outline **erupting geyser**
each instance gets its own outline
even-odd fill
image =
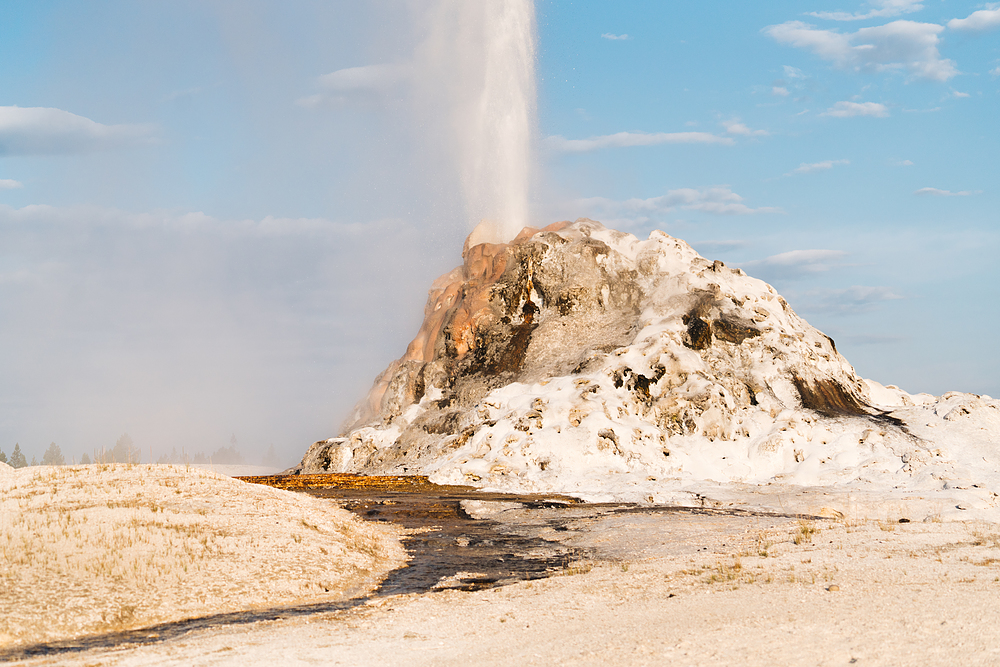
[[[468,220],[487,221],[476,230],[477,241],[498,243],[510,240],[529,222],[530,187],[534,163],[533,152],[536,130],[535,13],[533,0],[441,0],[433,17],[433,32],[422,48],[422,59],[431,72],[444,77],[445,81],[434,81],[432,88],[447,96],[451,114],[446,132],[452,135]]]
[[[462,265],[437,280],[431,287],[423,325],[403,356],[382,373],[337,438],[316,442],[304,456],[298,472],[423,473],[437,481],[523,492],[558,491],[595,499],[696,502],[743,489],[816,488],[907,494],[964,511],[996,512],[1000,484],[1000,402],[970,394],[914,395],[859,378],[828,337],[800,319],[770,285],[700,256],[685,243],[656,230],[645,241],[586,219],[557,223],[540,230],[527,226],[535,111],[534,12],[532,0],[441,1],[423,57],[448,78],[458,159],[470,220],[485,219],[466,239]]]

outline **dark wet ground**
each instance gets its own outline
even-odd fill
[[[572,562],[588,557],[587,551],[536,537],[511,534],[501,531],[497,522],[487,519],[475,519],[461,508],[462,501],[470,499],[520,503],[528,509],[548,509],[565,507],[576,501],[556,497],[485,494],[470,488],[445,487],[417,492],[405,491],[321,487],[303,490],[310,495],[337,499],[348,510],[367,520],[384,521],[414,531],[402,539],[410,558],[408,565],[390,573],[372,597],[424,592],[446,588],[472,590],[515,581],[543,578],[563,570]]]
[[[383,521],[411,530],[402,540],[411,558],[407,565],[390,573],[377,590],[365,597],[341,602],[321,603],[214,615],[138,629],[0,651],[0,661],[10,661],[97,649],[163,642],[198,631],[224,626],[236,626],[346,610],[380,597],[447,589],[474,590],[526,580],[538,579],[560,573],[575,562],[596,556],[592,548],[568,546],[558,539],[543,539],[539,534],[557,535],[572,532],[583,516],[596,517],[667,514],[752,515],[738,510],[720,510],[626,504],[585,504],[564,496],[483,493],[471,487],[437,486],[420,477],[366,478],[344,475],[317,475],[292,477],[243,478],[248,482],[263,483],[333,500],[366,520]],[[487,518],[474,518],[462,508],[463,500],[516,505],[519,511],[536,517],[515,527]]]
[[[103,648],[163,642],[198,631],[221,626],[244,625],[349,609],[375,598],[447,588],[471,590],[549,576],[586,555],[583,551],[540,539],[499,533],[494,521],[473,519],[460,508],[462,499],[515,500],[533,508],[562,506],[576,501],[568,498],[482,494],[471,488],[434,486],[422,478],[385,478],[385,483],[379,484],[370,479],[361,484],[335,479],[315,480],[315,484],[281,484],[266,478],[252,478],[277,486],[340,502],[347,509],[365,519],[389,522],[416,531],[402,539],[411,559],[406,566],[392,572],[373,593],[365,597],[341,602],[323,603],[214,615],[138,629],[0,651],[0,661],[12,661]]]

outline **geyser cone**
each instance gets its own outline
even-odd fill
[[[430,474],[433,480],[523,491],[557,491],[636,500],[666,497],[696,481],[805,484],[874,483],[890,486],[929,478],[930,446],[911,432],[927,410],[953,409],[960,396],[916,397],[860,379],[829,338],[797,316],[772,287],[740,271],[701,257],[687,244],[656,230],[644,241],[585,219],[522,231],[509,243],[467,243],[462,265],[433,283],[421,329],[406,352],[377,379],[370,395],[358,406],[341,437],[314,444],[300,470]],[[970,447],[986,446],[996,459],[997,429],[981,431]],[[982,406],[967,402],[970,413]]]

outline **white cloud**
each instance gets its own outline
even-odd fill
[[[845,252],[836,250],[820,249],[805,249],[803,250],[795,250],[777,254],[760,261],[760,263],[772,266],[809,266],[814,271],[820,271],[827,270],[831,261],[847,256]]]
[[[871,116],[880,118],[889,116],[889,112],[883,104],[870,102],[861,103],[846,101],[841,101],[820,115],[824,116],[841,117]]]
[[[917,190],[912,194],[919,195],[925,195],[951,197],[952,196],[969,196],[974,194],[978,194],[982,191],[960,191],[954,192],[947,190],[930,187],[925,187]]]
[[[9,189],[14,189],[23,188],[23,183],[12,179],[0,179],[0,190]]]
[[[974,12],[965,19],[952,19],[946,24],[949,29],[982,32],[995,29],[1000,27],[1000,8],[981,10]]]
[[[782,213],[781,208],[771,207],[752,208],[743,203],[743,197],[735,193],[727,186],[717,186],[704,188],[685,188],[668,191],[666,195],[645,199],[634,198],[623,201],[617,201],[599,197],[580,200],[576,203],[586,208],[622,214],[627,213],[638,214],[660,213],[678,209],[691,210],[724,215],[738,215],[758,213]]]
[[[893,164],[896,166],[913,166],[914,164],[915,163],[908,159],[906,160],[898,161]]]
[[[262,237],[331,235],[341,237],[348,237],[365,231],[366,226],[358,223],[342,223],[323,218],[293,218],[266,216],[259,220],[251,219],[221,219],[196,211],[179,214],[162,210],[138,213],[129,212],[114,208],[86,205],[59,207],[47,205],[29,205],[16,209],[0,204],[0,222],[21,224],[72,225],[84,224],[92,228],[113,228],[123,230],[151,230],[155,229],[209,232],[229,236]]]
[[[813,291],[803,295],[804,304],[801,310],[848,312],[864,312],[873,310],[880,302],[903,299],[892,288],[884,286],[856,286],[843,289],[829,289]]]
[[[918,11],[924,8],[919,0],[872,0],[869,4],[875,8],[866,13],[828,12],[809,12],[808,14],[822,19],[838,21],[845,21],[864,20],[872,18],[885,18]]]
[[[187,89],[174,91],[164,97],[164,101],[171,101],[182,98],[198,95],[210,89],[217,88],[222,84],[215,83],[214,85],[206,87],[195,87]]]
[[[746,262],[741,265],[749,274],[769,281],[795,278],[803,275],[814,274],[828,271],[840,265],[842,259],[848,254],[842,251],[826,249],[805,249],[790,251],[771,256],[761,260]]]
[[[616,35],[612,33],[605,33],[601,35],[602,38],[610,40],[628,40],[632,38],[628,34]]]
[[[959,73],[953,61],[941,58],[938,50],[939,34],[945,27],[935,24],[899,20],[880,26],[864,28],[852,33],[842,33],[832,30],[823,30],[799,21],[793,21],[767,27],[764,31],[780,43],[808,50],[839,68],[857,71],[891,72],[904,71],[915,77],[944,82]]]
[[[715,144],[734,144],[733,139],[703,132],[655,133],[644,133],[620,132],[615,134],[591,137],[586,139],[567,139],[558,135],[548,137],[543,141],[547,147],[553,150],[561,152],[584,152],[606,148],[619,147],[647,146],[662,144],[704,143]]]
[[[769,136],[769,132],[762,130],[753,130],[741,122],[737,119],[731,119],[721,123],[728,134],[743,136]]]
[[[789,176],[795,174],[801,174],[830,169],[838,165],[848,165],[850,160],[844,159],[839,160],[830,160],[813,163],[802,163],[795,169],[784,175]]]
[[[0,155],[42,155],[84,153],[154,143],[155,126],[146,124],[105,125],[60,109],[53,108],[5,106],[0,108]]]
[[[413,67],[408,62],[395,64],[381,64],[341,69],[316,78],[317,84],[322,92],[296,100],[297,105],[312,108],[325,103],[345,103],[349,98],[370,97],[390,97],[397,94],[412,81]]]
[[[772,87],[772,94],[779,96],[788,96],[789,92],[786,87],[777,86]]]
[[[998,66],[998,67],[990,71],[989,73],[994,76],[1000,77],[1000,66]]]
[[[804,79],[809,77],[801,72],[800,68],[791,67],[793,66],[784,65],[783,68],[785,78],[790,79]]]
[[[692,244],[701,255],[705,256],[708,254],[726,252],[743,248],[750,245],[749,241],[741,240],[719,240],[717,241],[710,240],[693,243]]]

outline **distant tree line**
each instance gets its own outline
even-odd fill
[[[110,449],[95,450],[93,460],[86,452],[81,456],[80,464],[101,463],[141,463],[141,452],[128,434],[124,433],[116,442],[115,446]],[[0,463],[7,463],[15,468],[39,465],[34,456],[29,464],[18,443],[16,443],[9,459],[5,453],[0,448]],[[59,466],[67,464],[65,458],[56,442],[52,442],[43,454],[41,465],[52,465]]]
[[[238,443],[234,433],[231,438],[229,447],[220,447],[213,453],[207,456],[203,453],[199,452],[190,457],[183,447],[179,456],[175,447],[170,454],[161,456],[156,462],[160,464],[186,464],[190,463],[201,464],[240,465],[245,463],[244,457],[238,450]]]
[[[182,448],[180,455],[174,447],[170,454],[161,456],[155,461],[159,464],[203,464],[242,465],[246,462],[244,457],[239,451],[236,437],[233,433],[228,447],[221,447],[209,455],[199,452],[191,456]],[[103,463],[141,463],[141,452],[127,432],[117,439],[114,447],[95,449],[92,457],[85,452],[80,459],[80,464]],[[6,463],[16,468],[39,465],[35,458],[28,462],[18,443],[16,443],[10,457],[0,449],[0,463]],[[52,442],[43,455],[41,465],[66,465],[66,459],[57,443]],[[275,468],[281,465],[275,448],[272,443],[260,461],[263,466]]]

